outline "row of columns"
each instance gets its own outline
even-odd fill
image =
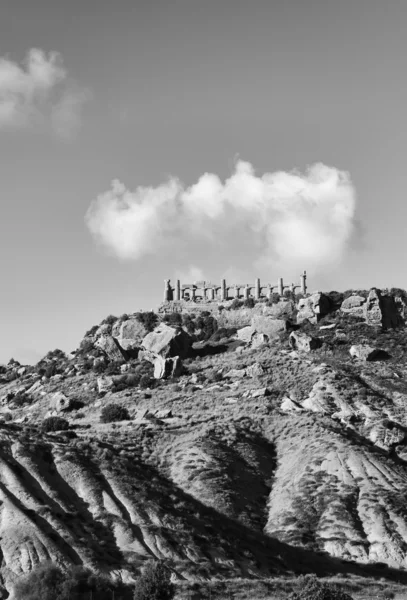
[[[244,287],[243,297],[246,299],[250,297],[250,290],[254,288],[254,299],[258,300],[262,297],[261,294],[262,289],[267,288],[267,298],[271,299],[274,289],[277,288],[277,292],[279,296],[283,296],[286,289],[291,290],[294,294],[296,289],[300,288],[301,292],[305,295],[307,291],[306,280],[306,271],[300,276],[300,285],[290,284],[292,285],[284,285],[283,278],[279,278],[276,287],[269,284],[262,286],[259,278],[256,278],[254,286],[247,284],[244,286],[236,284],[228,287],[226,283],[226,279],[221,279],[221,287],[213,286],[204,287],[205,285],[197,287],[192,286],[187,288],[191,294],[190,300],[194,301],[197,289],[202,289],[203,293],[207,300],[215,300],[217,291],[220,290],[220,301],[226,301],[228,297],[228,291],[231,287],[235,287],[235,297],[239,299],[239,290]],[[172,300],[179,301],[183,299],[183,295],[184,289],[182,289],[180,280],[178,279],[174,288],[171,287],[170,280],[165,280],[164,295],[164,303]]]

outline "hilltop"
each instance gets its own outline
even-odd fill
[[[277,300],[236,300],[174,312],[170,310],[109,317],[87,332],[75,353],[49,352],[36,366],[24,366],[12,360],[0,368],[0,521],[1,575],[3,587],[11,591],[13,582],[40,562],[50,560],[64,565],[81,563],[130,582],[151,556],[164,559],[179,582],[248,579],[290,578],[309,572],[363,581],[377,579],[406,583],[407,549],[407,342],[405,326],[407,297],[403,290],[375,290],[319,294],[301,297],[289,294]]]

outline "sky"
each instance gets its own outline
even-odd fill
[[[310,290],[388,287],[407,288],[407,273],[404,268],[407,176],[406,159],[407,53],[407,3],[403,0],[205,0],[115,0],[71,0],[63,3],[52,0],[3,0],[0,24],[0,274],[0,364],[13,357],[23,363],[35,363],[50,349],[74,350],[87,329],[107,316],[154,308],[161,300],[165,278],[253,281],[257,277],[274,283],[281,276],[290,284],[306,269]]]

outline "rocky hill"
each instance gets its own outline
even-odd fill
[[[10,592],[16,579],[42,561],[51,560],[62,565],[81,563],[129,582],[151,556],[164,559],[178,580],[290,577],[304,572],[407,581],[407,338],[404,326],[406,301],[402,290],[380,291],[373,289],[369,293],[317,294],[298,300],[289,299],[252,305],[234,301],[210,311],[159,316],[149,313],[111,317],[87,333],[76,351],[68,356],[56,349],[34,366],[23,366],[13,360],[0,368],[0,523],[1,583]],[[127,409],[115,415],[104,409],[110,405]]]

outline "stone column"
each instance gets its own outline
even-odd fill
[[[267,295],[268,300],[272,300],[273,288],[274,287],[269,284],[268,286]]]
[[[210,301],[213,301],[215,297],[215,292],[214,288],[209,288],[208,291],[208,297]]]
[[[244,298],[247,299],[249,298],[249,291],[250,293],[249,285],[247,284],[244,289]]]
[[[170,300],[171,292],[170,284],[170,280],[168,279],[169,280],[164,280],[164,295],[163,300],[164,302],[168,302]]]
[[[180,301],[181,299],[181,283],[179,279],[176,281],[176,285],[175,292],[176,292],[175,297],[176,301]]]
[[[240,298],[239,297],[239,286],[237,285],[235,285],[235,294],[234,294],[236,299]]]
[[[255,283],[255,299],[258,300],[260,299],[260,279],[258,278],[256,278]]]
[[[284,294],[284,289],[283,278],[279,278],[278,283],[278,292],[281,298]]]
[[[307,287],[306,283],[306,279],[307,275],[306,276],[306,271],[304,271],[300,278],[300,286],[302,294],[306,295]]]
[[[227,280],[223,279],[221,281],[221,301],[226,301],[227,294],[226,293],[226,281]]]
[[[195,290],[194,286],[191,286],[190,291],[191,289],[191,301],[195,301]]]

